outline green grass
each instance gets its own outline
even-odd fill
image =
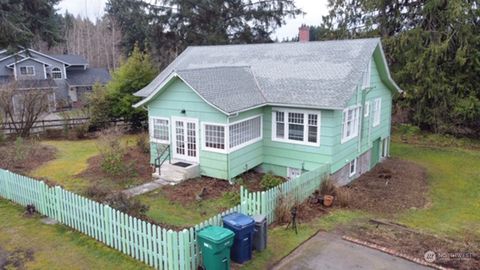
[[[261,252],[254,252],[254,258],[243,266],[242,269],[269,269],[274,264],[290,253],[302,243],[314,235],[320,230],[331,231],[339,226],[351,223],[359,219],[364,219],[367,215],[365,213],[357,211],[341,210],[335,210],[325,216],[322,216],[304,224],[299,224],[297,235],[293,230],[287,229],[286,231],[285,226],[276,227],[268,230],[268,238],[267,249]]]
[[[135,197],[143,203],[150,206],[149,210],[146,215],[158,222],[179,227],[187,227],[195,225],[228,209],[235,205],[225,197],[223,197],[216,199],[205,200],[200,202],[180,204],[180,203],[170,201],[165,195],[164,190],[160,189],[155,191]]]
[[[46,178],[54,182],[59,184],[68,190],[81,193],[91,184],[88,180],[83,179],[77,175],[88,167],[88,159],[100,154],[95,140],[81,140],[77,141],[65,140],[56,140],[54,141],[42,141],[42,144],[50,145],[57,149],[57,153],[56,158],[30,172],[29,175],[35,178]],[[124,136],[124,143],[132,146],[135,139],[134,136]]]
[[[32,249],[34,253],[34,259],[26,265],[27,269],[138,269],[150,269],[148,266],[106,246],[85,235],[74,231],[62,225],[46,225],[40,222],[40,218],[36,217],[28,218],[23,216],[24,209],[19,206],[2,199],[0,199],[0,247],[5,251],[10,252],[18,248],[23,250]]]
[[[476,151],[464,150],[456,148],[429,148],[397,143],[393,143],[391,151],[393,156],[412,161],[425,167],[428,172],[428,180],[429,188],[428,197],[430,201],[429,207],[425,209],[410,210],[398,217],[399,221],[416,228],[453,237],[473,233],[477,236],[480,236],[480,211],[480,152]]]

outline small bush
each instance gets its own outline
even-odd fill
[[[224,194],[224,199],[231,205],[236,205],[240,204],[241,198],[240,193],[237,189],[236,191],[229,191]]]
[[[116,128],[111,128],[105,130],[101,132],[98,140],[97,146],[99,150],[102,157],[101,166],[102,170],[107,174],[111,176],[119,176],[127,172],[127,167],[125,163],[124,165],[123,158],[126,150],[121,144],[120,140],[123,133],[120,129]]]
[[[337,187],[334,185],[333,181],[329,178],[327,179],[321,183],[320,190],[320,194],[323,195],[330,195],[334,196],[336,192]]]
[[[408,124],[401,124],[398,126],[398,130],[401,135],[411,136],[420,134],[420,128],[416,126]]]
[[[149,134],[147,133],[141,133],[137,141],[137,146],[141,152],[146,154],[150,153],[150,149]]]
[[[334,203],[337,204],[342,207],[348,207],[352,199],[352,193],[350,189],[345,187],[341,188],[338,188],[335,193],[336,193],[335,199]]]
[[[14,160],[17,161],[24,161],[28,154],[28,149],[27,142],[21,137],[17,137],[15,141],[15,151]]]
[[[275,214],[275,222],[279,225],[281,225],[287,223],[291,220],[291,210],[292,208],[295,204],[295,200],[290,196],[280,195],[279,197],[278,195],[276,207],[274,212]]]
[[[270,173],[266,173],[262,178],[260,183],[263,190],[268,190],[281,184],[283,181],[281,178]]]
[[[64,131],[65,130],[59,129],[46,129],[45,132],[45,137],[48,139],[59,139],[63,137]]]
[[[85,139],[88,132],[89,127],[88,123],[86,123],[74,127],[73,130],[73,138],[81,140],[81,139]]]
[[[142,204],[138,199],[128,198],[125,194],[121,193],[116,193],[108,196],[106,203],[113,208],[132,216],[139,218],[143,218],[148,210],[149,209],[148,205]]]

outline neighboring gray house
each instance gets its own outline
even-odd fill
[[[83,105],[85,93],[92,90],[92,86],[96,83],[105,84],[111,79],[110,75],[107,69],[101,68],[89,68],[88,63],[82,56],[74,55],[49,55],[41,53],[31,49],[26,50],[22,50],[14,54],[10,54],[5,50],[0,50],[0,84],[16,81],[18,90],[39,89],[37,90],[48,89],[53,92],[48,96],[52,102],[51,111],[61,108],[66,108],[79,107]]]

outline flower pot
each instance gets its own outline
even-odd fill
[[[330,207],[333,203],[334,197],[330,195],[324,195],[323,200],[323,205],[327,207]]]

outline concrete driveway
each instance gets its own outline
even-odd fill
[[[339,235],[324,232],[320,232],[301,246],[290,255],[281,261],[274,269],[278,270],[311,269],[333,270],[356,269],[363,269],[374,270],[378,269],[393,270],[426,270],[430,268],[372,249],[343,240]]]

